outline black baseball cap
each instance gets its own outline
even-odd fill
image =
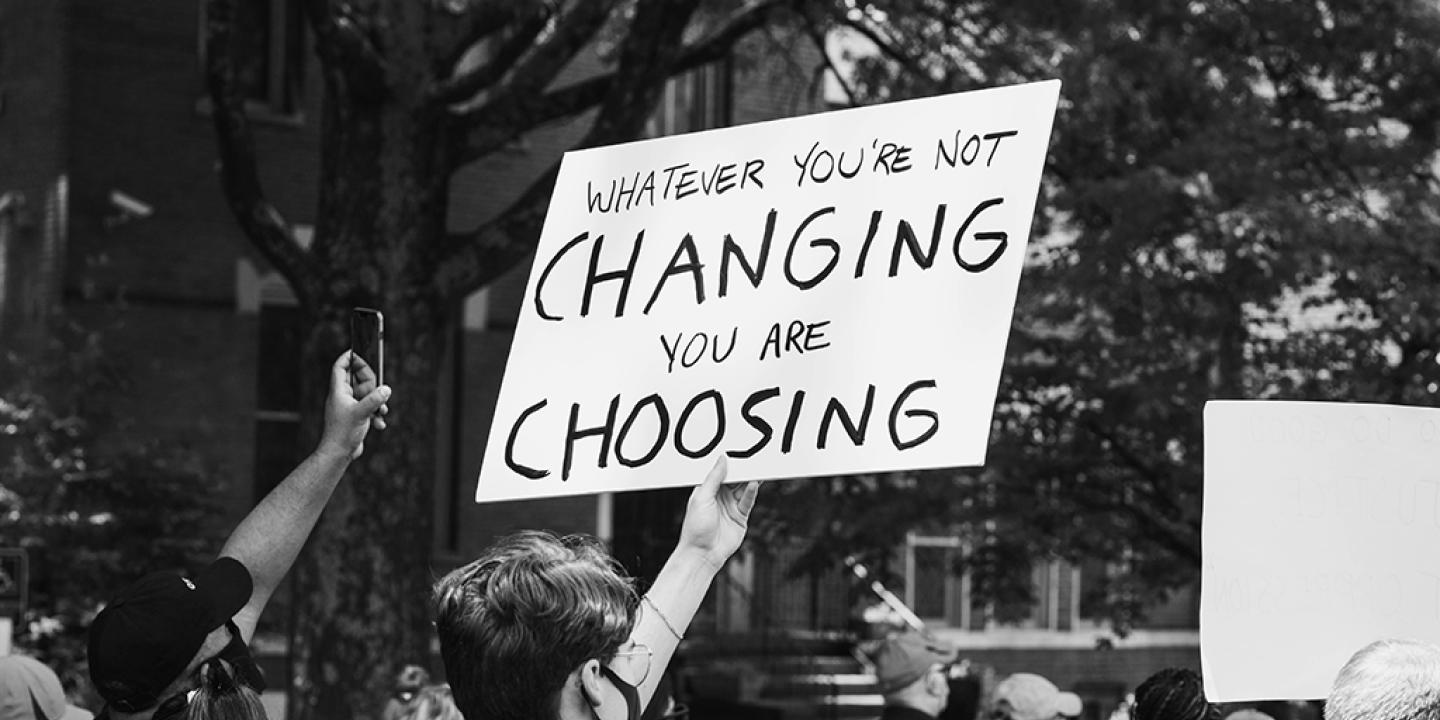
[[[88,656],[91,680],[106,702],[122,712],[136,712],[151,707],[161,699],[159,695],[178,678],[202,646],[207,635],[224,624],[250,601],[253,585],[249,572],[239,561],[224,556],[191,579],[174,572],[158,572],[147,575],[119,592],[94,619],[89,629]]]

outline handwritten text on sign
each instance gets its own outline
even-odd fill
[[[747,461],[731,465],[734,481],[981,464],[1059,86],[1046,82],[850,110],[569,153],[562,164],[532,269],[483,463],[476,500],[511,499],[695,484],[719,451]]]
[[[1440,440],[1440,410],[1367,404],[1239,401],[1208,403],[1205,409],[1205,502],[1202,535],[1203,548],[1201,638],[1207,698],[1213,701],[1324,698],[1348,656],[1373,640],[1408,637],[1440,643]]]

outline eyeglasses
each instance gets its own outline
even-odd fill
[[[653,650],[642,643],[633,643],[629,649],[615,652],[615,659],[626,658],[625,667],[630,671],[625,678],[637,686],[643,684],[648,677],[653,657]]]

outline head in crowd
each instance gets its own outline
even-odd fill
[[[213,658],[203,663],[196,672],[198,684],[189,700],[185,716],[186,720],[267,720],[267,715],[258,692],[243,682],[236,667],[221,658]]]
[[[1272,716],[1259,710],[1246,708],[1234,711],[1225,716],[1224,720],[1275,720]]]
[[[405,704],[402,712],[396,720],[464,720],[455,703],[450,686],[446,684],[426,685],[418,691]]]
[[[620,692],[633,715],[639,715],[638,698],[633,687],[644,678],[620,678],[610,665],[633,631],[639,600],[631,581],[596,540],[581,536],[558,537],[543,532],[522,532],[500,540],[474,561],[449,573],[435,585],[433,601],[441,654],[456,704],[468,720],[562,720],[562,707],[586,706],[593,710],[599,686],[581,679],[603,677]]]
[[[193,579],[171,572],[156,572],[142,578],[119,592],[96,617],[89,630],[88,659],[92,681],[111,714],[124,716],[152,713],[155,720],[178,716],[184,710],[190,691],[202,684],[197,673],[204,661],[222,657],[238,681],[255,691],[264,690],[264,682],[232,617],[244,607],[251,597],[252,581],[246,568],[233,558],[221,557]]]
[[[1142,682],[1135,691],[1135,703],[1132,715],[1135,720],[1215,720],[1218,716],[1218,710],[1206,700],[1200,676],[1192,670],[1180,668],[1166,668],[1155,673]]]
[[[394,689],[381,715],[382,720],[396,720],[406,714],[408,706],[412,703],[420,691],[430,683],[430,675],[423,667],[411,664],[404,667],[397,675]]]
[[[20,655],[0,656],[0,720],[89,720],[91,713],[69,704],[58,676],[46,666],[33,658]]]
[[[1405,640],[1381,640],[1366,646],[1354,654],[1339,672],[1325,706],[1325,720],[1432,720],[1440,716],[1440,647],[1431,644]]]
[[[915,631],[888,636],[877,646],[872,655],[880,691],[885,697],[885,705],[911,708],[937,717],[949,701],[949,684],[945,669],[958,656],[955,648],[925,637]]]
[[[1055,720],[1062,718],[1078,717],[1083,712],[1083,705],[1077,694],[1061,691],[1045,677],[1029,673],[1016,673],[1007,677],[997,685],[994,694],[992,716],[998,720]]]

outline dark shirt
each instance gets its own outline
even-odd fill
[[[935,720],[934,716],[908,706],[890,705],[885,706],[882,714],[880,720]]]
[[[232,641],[215,657],[222,657],[233,665],[246,665],[258,676],[251,679],[256,680],[259,687],[253,688],[257,693],[262,692],[265,688],[264,678],[255,664],[248,645],[241,640],[238,629],[232,626]],[[94,720],[113,720],[107,705],[94,715]],[[184,717],[188,702],[184,705],[178,705],[179,717]],[[165,703],[161,702],[156,709],[164,707]],[[241,681],[249,687],[250,682]]]

